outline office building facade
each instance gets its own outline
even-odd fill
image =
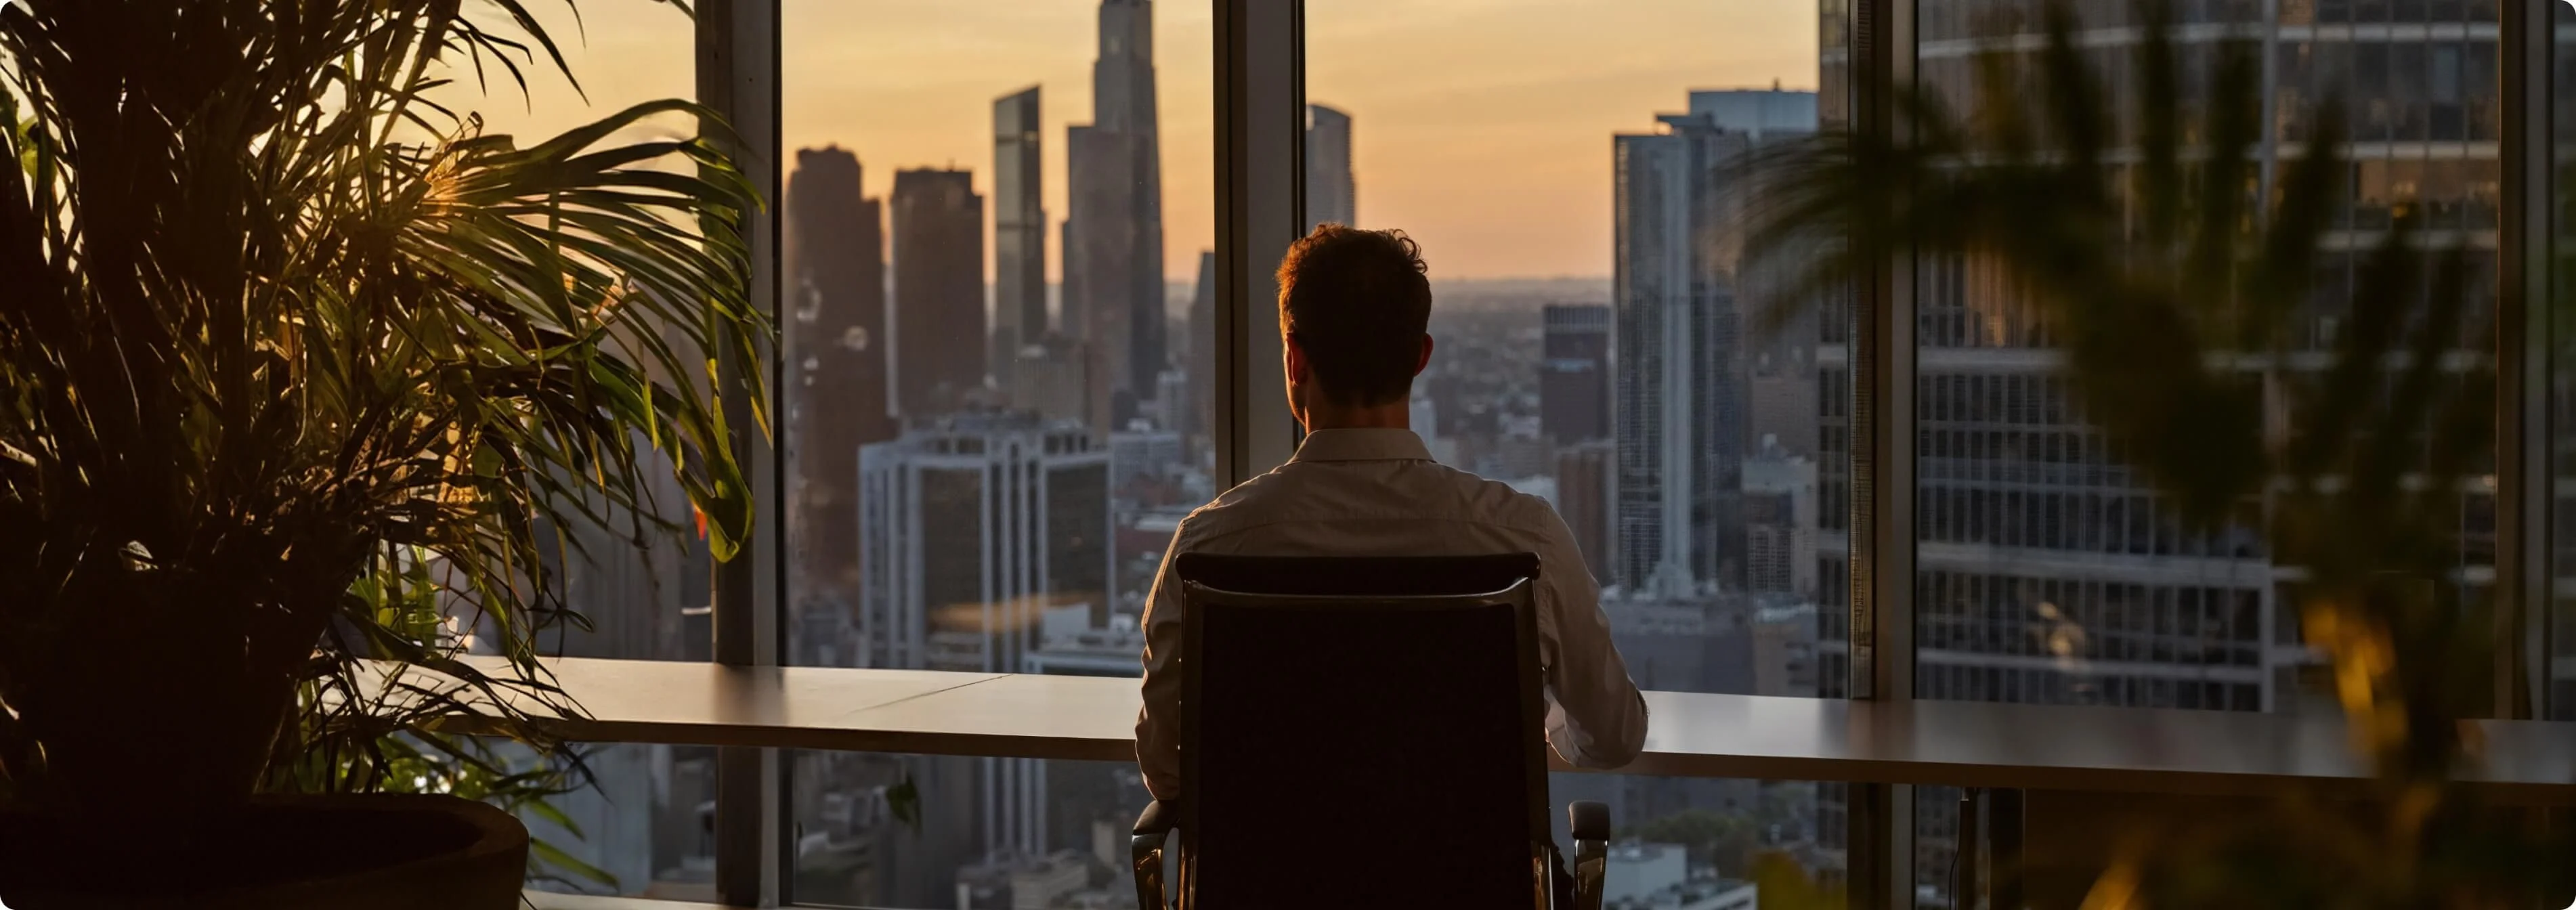
[[[1602,305],[1548,305],[1542,310],[1543,347],[1539,381],[1541,434],[1561,445],[1611,438],[1612,429],[1611,384],[1612,308]]]
[[[1049,332],[1046,261],[1048,216],[1043,203],[1041,87],[1033,86],[993,102],[993,224],[994,264],[991,338],[987,358],[998,388],[1009,389],[1013,384],[1013,367],[1024,348],[1039,343]]]
[[[1742,135],[1725,132],[1704,116],[1666,115],[1664,134],[1615,136],[1614,304],[1617,325],[1616,434],[1620,464],[1618,527],[1621,585],[1677,596],[1719,579],[1723,534],[1734,525],[1736,472],[1742,456],[1742,384],[1733,370],[1741,319],[1716,249],[1701,241],[1720,212],[1734,175],[1721,166],[1751,147]]]
[[[1329,223],[1356,227],[1355,192],[1352,164],[1352,119],[1347,113],[1324,105],[1308,104],[1304,137],[1306,220],[1310,227]]]
[[[897,424],[889,384],[885,244],[880,201],[863,197],[861,164],[853,153],[835,147],[800,150],[788,190],[785,239],[788,370],[782,392],[789,431],[789,524],[799,594],[846,605],[857,584],[857,460],[860,447],[893,438]]]
[[[1552,505],[1567,524],[1595,581],[1606,584],[1616,577],[1617,553],[1618,458],[1615,444],[1607,440],[1596,440],[1558,448],[1555,467],[1555,495]]]
[[[1210,432],[1216,393],[1216,260],[1212,250],[1200,254],[1187,320],[1186,371],[1190,401],[1182,411],[1180,429],[1191,442],[1193,450],[1212,460],[1212,448],[1206,438]]]
[[[1770,284],[1744,280],[1739,230],[1752,208],[1755,179],[1746,166],[1746,154],[1761,145],[1813,134],[1816,125],[1814,93],[1774,90],[1691,91],[1688,113],[1658,116],[1662,132],[1614,136],[1614,432],[1620,459],[1618,522],[1620,584],[1669,596],[1708,586],[1742,589],[1745,557],[1741,487],[1743,462],[1753,442],[1751,365],[1757,353],[1782,343],[1777,335],[1748,332],[1763,316]]]
[[[860,483],[865,502],[861,525],[861,666],[994,673],[1020,672],[1031,652],[1041,647],[1049,609],[1080,608],[1106,626],[1111,582],[1110,452],[1078,425],[1052,424],[1024,414],[982,413],[947,416],[861,452]],[[972,835],[950,830],[936,838],[975,844],[984,859],[1043,855],[1049,844],[1045,764],[1035,759],[921,759],[923,775],[973,800],[978,812],[932,814],[942,826],[972,825]]]
[[[1157,96],[1152,34],[1152,0],[1104,0],[1098,11],[1098,54],[1093,67],[1094,111],[1092,123],[1068,126],[1069,211],[1063,252],[1066,274],[1065,331],[1082,339],[1097,370],[1091,378],[1095,433],[1124,427],[1155,390],[1155,379],[1167,364]]]
[[[894,343],[892,352],[898,409],[910,421],[956,411],[976,401],[985,386],[987,339],[983,270],[983,198],[973,191],[971,171],[919,169],[897,171],[891,196],[894,272]]]
[[[2251,527],[2187,535],[2172,511],[2081,415],[2059,373],[2053,340],[1992,265],[1950,258],[1920,266],[1918,384],[1918,695],[1940,698],[2240,710],[2293,708],[2299,669],[2311,661],[2274,594],[2290,568],[2273,565]],[[2497,213],[2499,115],[2493,18],[2452,10],[2438,27],[2460,29],[2465,42],[2441,43],[2341,25],[2358,21],[2355,5],[2331,0],[2310,5],[2177,7],[2180,51],[2212,60],[2229,40],[2273,48],[2274,65],[2259,68],[2259,91],[2276,113],[2252,150],[2259,182],[2269,186],[2315,128],[2323,102],[2341,96],[2349,112],[2350,203],[2320,265],[2320,300],[2350,299],[2361,259],[2402,208],[2421,210],[2428,230],[2492,252]],[[2027,5],[1943,1],[1924,6],[1923,79],[1952,98],[1972,95],[1977,52],[2038,34],[2036,13],[2018,20],[1999,13]],[[2084,41],[2098,67],[2118,78],[2125,59],[2108,51],[2139,46],[2127,8],[2089,7]],[[2072,660],[2054,659],[2011,629],[2058,623],[2085,631]],[[2300,348],[2328,351],[2339,329],[2337,314],[2321,309],[2297,314]],[[2464,528],[2463,579],[2476,586],[2492,560],[2474,527]]]
[[[1918,263],[1916,694],[1919,698],[2240,711],[2333,710],[2331,697],[2302,679],[2316,660],[2299,640],[2298,619],[2278,595],[2299,570],[2273,562],[2252,526],[2194,534],[2079,410],[2062,376],[2054,340],[1992,263],[1951,257]],[[2339,98],[2346,114],[2347,202],[2317,267],[2319,302],[2352,300],[2362,260],[2401,210],[2416,210],[2436,243],[2464,243],[2492,270],[2501,172],[2495,13],[2440,6],[2399,27],[2385,24],[2387,6],[2323,0],[2311,4],[2177,5],[2174,41],[2185,60],[2216,60],[2228,45],[2265,55],[2254,86],[2267,113],[2252,150],[2256,190],[2266,197],[2317,126],[2323,105]],[[1919,79],[1950,99],[1973,99],[1981,51],[2034,46],[2041,31],[2037,4],[1937,0],[1922,5]],[[2087,4],[2078,38],[2093,66],[2124,92],[2142,36],[2129,6]],[[2460,584],[2481,587],[2492,574],[2492,528],[2474,524],[2491,493],[2464,493]],[[1946,859],[1956,826],[1947,793],[1931,792],[1920,805],[1923,851]],[[2294,314],[2296,355],[2331,350],[2342,327],[2331,307]],[[2248,382],[2278,388],[2273,370],[2306,369],[2298,356],[2245,368]],[[2296,421],[2276,395],[2267,404],[2276,427]]]

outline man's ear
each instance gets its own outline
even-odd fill
[[[1288,379],[1300,383],[1305,383],[1310,379],[1309,366],[1298,341],[1294,335],[1283,335],[1283,348]]]
[[[1434,349],[1434,342],[1432,337],[1426,332],[1421,339],[1420,349],[1417,364],[1413,373],[1417,376],[1426,368]]]

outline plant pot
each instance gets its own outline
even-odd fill
[[[0,903],[13,910],[336,910],[512,910],[519,907],[529,848],[529,834],[516,818],[490,805],[445,795],[257,796],[239,810],[211,819],[138,818],[114,825],[113,843],[99,844],[101,826],[15,809],[0,810]]]

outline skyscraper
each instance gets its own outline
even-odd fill
[[[1041,137],[1041,88],[1035,85],[993,102],[994,159],[993,163],[994,279],[993,322],[987,360],[999,388],[1013,388],[1013,366],[1023,348],[1039,343],[1047,333],[1046,240],[1048,217],[1043,205]]]
[[[862,606],[863,666],[1014,673],[1035,641],[1041,610],[1052,603],[1107,604],[1110,572],[1109,451],[1080,428],[1013,413],[951,414],[910,428],[898,439],[865,448],[860,471],[866,502],[860,521],[865,584]]]
[[[1918,265],[1918,631],[1918,697],[2264,711],[2291,709],[2298,667],[2312,662],[2276,592],[2290,567],[2275,566],[2251,527],[2189,535],[2150,483],[2118,460],[2107,439],[2080,414],[2052,358],[2053,340],[1991,262],[1945,258]],[[2173,37],[2183,61],[2215,61],[2223,44],[2257,32],[2278,43],[2277,66],[2259,67],[2261,99],[2276,110],[2250,150],[2262,185],[2298,153],[2331,98],[2347,106],[2349,207],[2318,263],[2317,307],[2297,314],[2306,351],[2330,350],[2367,253],[2398,209],[2418,209],[2432,232],[2451,232],[2474,251],[2492,255],[2500,168],[2493,144],[2501,132],[2493,66],[2492,14],[2451,8],[2431,15],[2435,28],[2470,28],[2465,45],[2392,38],[2340,26],[2366,18],[2353,4],[2328,2],[2279,7],[2210,7],[2209,28],[2179,27]],[[1952,97],[1972,97],[1979,63],[1969,50],[2037,34],[2034,20],[1968,15],[1969,5],[1943,0],[1926,6],[1922,78]],[[2033,666],[2014,651],[2014,629],[2055,617],[2085,630],[2071,658]],[[2113,50],[2138,49],[2138,25],[2116,4],[2088,16],[2082,41]],[[2264,370],[2301,368],[2297,359],[2245,358],[2247,381],[2268,385]],[[2124,64],[2108,62],[2111,85],[2130,76]],[[2480,585],[2480,565],[2463,565],[2465,584]],[[2296,412],[2270,417],[2296,429]]]
[[[1771,88],[1690,91],[1690,109],[1693,114],[1709,116],[1720,128],[1745,134],[1756,143],[1811,134],[1816,131],[1819,119],[1818,96],[1813,91],[1781,90],[1776,84]]]
[[[1607,440],[1595,440],[1562,447],[1556,452],[1554,508],[1566,522],[1596,582],[1608,584],[1615,576],[1617,470],[1618,460],[1615,445]]]
[[[1310,227],[1327,223],[1355,226],[1355,188],[1352,169],[1352,119],[1347,113],[1327,106],[1311,104],[1307,106],[1307,123],[1305,132],[1306,216]]]
[[[1619,581],[1630,589],[1672,596],[1706,585],[1741,589],[1744,551],[1740,473],[1750,440],[1746,316],[1739,294],[1736,226],[1742,222],[1754,181],[1740,167],[1744,154],[1762,143],[1814,132],[1812,93],[1757,91],[1691,92],[1689,113],[1659,116],[1667,132],[1614,136],[1614,318],[1616,325],[1615,433],[1620,454],[1618,523]],[[1793,117],[1805,110],[1803,130]]]
[[[1158,116],[1152,35],[1152,0],[1103,0],[1099,9],[1098,56],[1093,67],[1094,122],[1068,127],[1069,213],[1064,257],[1068,290],[1079,287],[1082,299],[1066,298],[1067,330],[1089,346],[1092,361],[1105,368],[1089,380],[1107,385],[1091,396],[1108,412],[1094,417],[1096,432],[1121,426],[1137,413],[1137,402],[1153,394],[1156,377],[1166,366]]]
[[[2253,711],[2299,710],[2301,669],[2315,661],[2280,593],[2298,568],[2275,564],[2254,527],[2187,534],[2173,510],[2078,410],[2056,360],[2055,343],[1994,262],[1946,257],[1917,264],[1915,691],[1918,698]],[[2326,0],[2314,3],[2193,7],[2170,36],[2187,75],[2214,69],[2224,47],[2254,45],[2267,63],[2255,68],[2264,128],[2251,141],[2253,199],[2267,199],[2283,164],[2297,158],[2330,105],[2341,105],[2347,134],[2346,205],[2316,264],[2316,307],[2293,315],[2304,336],[2288,355],[2241,358],[2248,385],[2279,389],[2268,371],[2310,369],[2332,345],[2368,253],[2400,210],[2420,211],[2430,234],[2455,236],[2492,270],[2501,168],[2495,145],[2501,134],[2493,9],[2439,5],[2404,16],[2412,33],[2387,32],[2388,7]],[[2038,47],[2039,3],[1925,2],[1918,78],[1950,98],[1973,98],[1985,48]],[[2088,8],[2077,38],[2108,84],[2137,92],[2128,60],[2142,51],[2142,24],[2114,3]],[[1955,825],[1951,798],[1931,788],[1917,792],[1924,843],[1945,854]],[[2488,584],[2474,526],[2463,528],[2462,586]],[[2464,493],[2463,516],[2485,513],[2487,492]],[[2296,433],[2298,411],[2284,408],[2266,418]],[[2049,658],[2033,659],[2033,640],[2050,644]]]
[[[1079,341],[1086,379],[1087,421],[1095,435],[1121,429],[1134,412],[1135,388],[1129,366],[1135,346],[1135,310],[1128,298],[1136,283],[1134,275],[1140,263],[1124,205],[1132,194],[1134,161],[1127,136],[1112,130],[1078,125],[1067,128],[1069,216],[1065,226],[1063,332]]]
[[[894,349],[896,400],[905,417],[915,420],[957,410],[972,402],[983,390],[988,346],[984,303],[982,198],[973,192],[971,171],[918,169],[897,171],[891,196],[895,294]]]
[[[888,384],[884,239],[879,201],[862,197],[861,164],[851,152],[833,148],[801,150],[788,188],[785,237],[788,371],[783,392],[790,440],[789,524],[800,600],[846,598],[857,586],[857,500],[854,488],[860,447],[896,435]]]
[[[1212,250],[1200,253],[1196,280],[1187,321],[1187,378],[1192,400],[1183,412],[1183,430],[1194,447],[1205,447],[1204,437],[1210,432],[1215,392],[1215,346],[1218,342],[1215,325],[1216,261]]]
[[[1817,591],[1818,560],[1817,471],[1811,460],[1783,449],[1776,437],[1765,435],[1759,448],[1746,460],[1742,474],[1746,544],[1745,589],[1753,593],[1792,595],[1797,602],[1812,603]]]
[[[1080,427],[1046,423],[1029,415],[961,414],[913,426],[895,441],[868,446],[861,455],[863,589],[860,628],[862,666],[997,673],[1021,671],[1028,654],[1042,645],[1048,608],[1086,605],[1098,626],[1106,626],[1113,555],[1109,452]],[[1047,848],[1045,774],[1037,759],[931,759],[923,764],[928,777],[953,783],[946,795],[970,793],[981,811],[928,813],[938,826],[973,825],[984,858],[1042,855]]]
[[[1604,305],[1546,305],[1542,311],[1543,346],[1539,380],[1541,434],[1563,445],[1611,437],[1610,365],[1612,326],[1611,308]]]
[[[1731,289],[1712,249],[1699,241],[1726,176],[1717,166],[1749,146],[1741,136],[1725,133],[1704,117],[1666,115],[1667,134],[1616,136],[1614,300],[1618,331],[1616,428],[1620,463],[1618,517],[1619,581],[1631,590],[1652,589],[1668,596],[1683,594],[1701,582],[1717,582],[1719,533],[1726,524],[1721,505],[1736,482],[1725,468],[1742,453],[1731,417],[1741,411],[1724,369],[1734,352],[1735,309]]]

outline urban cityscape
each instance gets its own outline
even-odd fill
[[[1216,494],[1211,427],[1214,255],[1168,262],[1152,0],[1100,0],[1086,120],[1047,131],[1048,84],[1001,85],[989,100],[990,159],[928,167],[872,159],[865,135],[798,150],[785,168],[783,295],[789,657],[797,665],[1137,676],[1142,603],[1179,520]],[[1850,299],[1800,291],[1790,261],[1745,262],[1740,231],[1758,198],[1745,153],[1845,122],[1845,21],[1831,3],[1817,21],[1818,69],[1753,89],[1673,84],[1668,103],[1601,139],[1595,166],[1613,175],[1611,275],[1446,279],[1431,248],[1437,356],[1416,385],[1412,420],[1437,459],[1549,500],[1578,538],[1635,681],[1647,689],[1831,698],[1845,695],[1853,428]],[[2246,711],[2311,710],[2315,661],[2277,593],[2296,571],[2270,562],[2250,529],[2189,536],[2068,403],[2046,333],[1977,262],[1928,261],[1917,274],[1917,697]],[[1132,765],[1031,760],[801,752],[791,759],[798,903],[916,908],[1133,907],[1124,865],[1125,831],[1148,798]],[[2384,229],[2392,206],[2424,205],[2434,228],[2491,251],[2497,199],[2494,9],[2450,6],[2460,38],[2434,42],[2352,27],[2370,3],[2227,4],[2178,4],[2183,23],[2274,42],[2262,87],[2278,116],[2261,141],[2265,170],[2306,137],[2322,100],[2342,97],[2355,131],[2350,237]],[[1606,800],[1626,841],[1613,853],[1609,906],[1716,910],[1762,906],[1753,867],[1782,861],[1825,884],[1843,874],[1843,793],[1835,784],[1557,774],[1552,798]],[[582,836],[556,838],[631,894],[708,898],[713,752],[685,747],[608,746],[592,757],[598,790],[566,800]],[[570,572],[570,598],[598,628],[565,638],[565,654],[706,660],[705,557],[680,540],[628,555],[611,546]],[[1973,56],[2037,32],[2036,5],[2018,0],[1921,2],[1921,78],[1964,109],[1974,107]],[[1307,113],[1307,221],[1375,228],[1356,158],[1371,111],[1317,97]],[[1954,793],[1926,787],[1916,804],[1919,903],[1945,908]],[[2134,37],[2125,4],[2084,4],[2096,66],[2110,71]],[[2474,495],[2466,507],[2462,584],[2490,578]],[[1062,154],[1064,212],[1047,209],[1048,145]],[[2333,308],[2306,315],[2320,347],[2335,337]],[[884,197],[866,195],[871,167],[892,171]],[[2354,281],[2342,256],[2323,297]]]

